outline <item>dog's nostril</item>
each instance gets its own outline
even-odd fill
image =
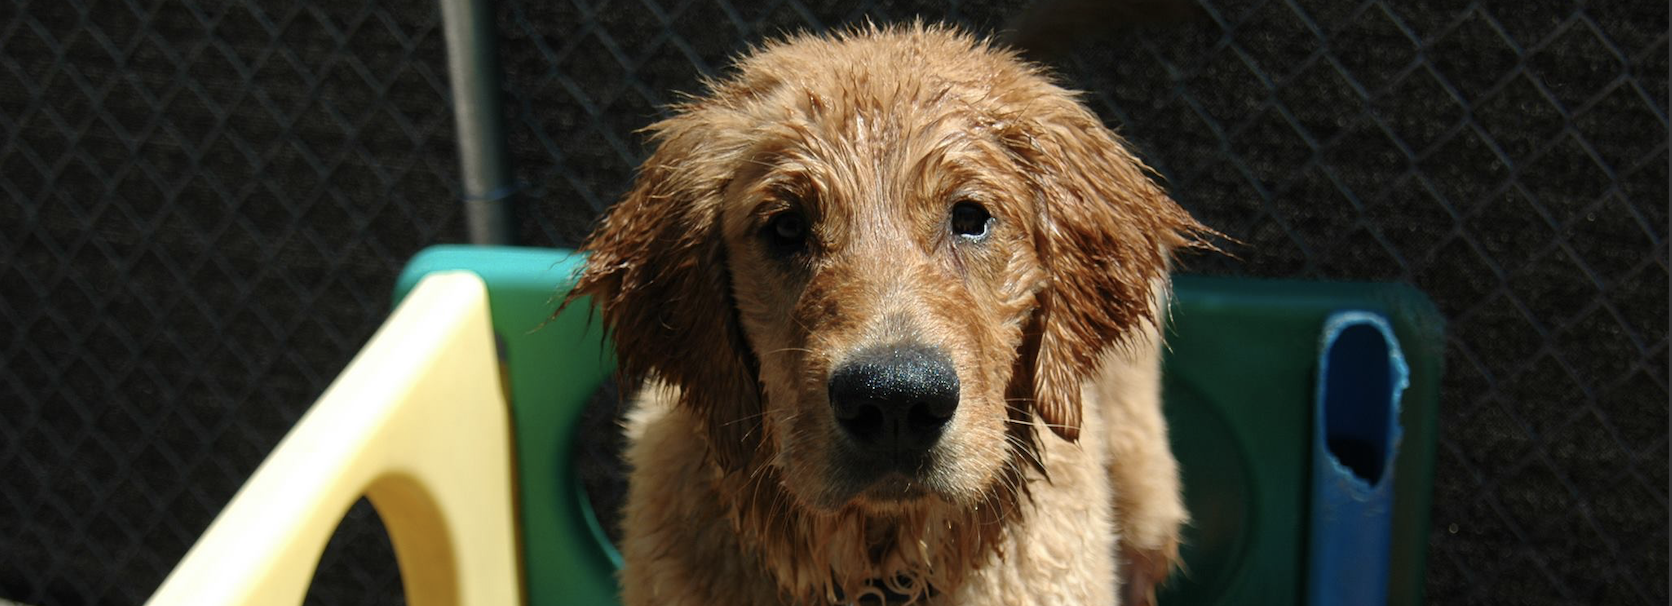
[[[885,420],[881,407],[873,405],[868,405],[851,408],[846,415],[839,411],[837,416],[843,427],[851,433],[869,436],[877,435],[885,429]]]
[[[896,345],[864,350],[834,370],[829,383],[830,398],[836,419],[850,437],[863,445],[888,449],[921,449],[932,445],[943,427],[955,414],[959,397],[958,377],[947,356],[939,350],[922,346]]]
[[[936,429],[948,422],[951,418],[951,414],[940,414],[934,411],[932,406],[922,403],[910,407],[907,416],[907,421],[911,427],[921,430]]]

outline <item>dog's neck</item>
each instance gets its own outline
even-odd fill
[[[966,574],[994,555],[1009,526],[1021,519],[1023,495],[1008,487],[1024,486],[1019,465],[1005,471],[1017,477],[999,477],[985,502],[967,507],[935,500],[897,513],[880,514],[853,505],[833,512],[814,511],[797,503],[783,488],[778,468],[759,460],[757,464],[741,470],[717,473],[715,491],[726,507],[742,548],[773,579],[786,598],[798,603],[867,603],[869,597],[891,604],[911,603],[960,584]]]

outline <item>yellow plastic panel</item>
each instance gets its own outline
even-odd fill
[[[467,272],[445,272],[426,277],[246,483],[148,603],[155,606],[300,604],[322,551],[347,509],[363,494],[371,500],[387,527],[400,567],[408,603],[416,606],[520,604],[521,600],[512,505],[512,465],[508,410],[502,395],[486,291],[480,279]]]

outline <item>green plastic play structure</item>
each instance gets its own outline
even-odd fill
[[[609,543],[582,490],[573,469],[574,428],[589,397],[613,369],[613,358],[587,305],[577,304],[572,312],[553,318],[552,314],[585,259],[570,252],[547,249],[465,246],[436,246],[422,252],[411,261],[396,282],[395,301],[401,300],[423,277],[435,272],[465,270],[478,274],[486,285],[514,434],[523,573],[528,605],[616,604],[615,573],[621,557]]]
[[[1183,554],[1187,572],[1162,591],[1162,604],[1301,604],[1304,594],[1312,397],[1320,327],[1329,313],[1347,308],[1377,312],[1389,319],[1411,365],[1411,386],[1404,392],[1400,420],[1405,430],[1395,465],[1395,501],[1388,604],[1421,604],[1443,324],[1437,311],[1421,294],[1407,286],[1387,284],[1335,284],[1183,276],[1176,279],[1166,362],[1165,394],[1175,450],[1183,470],[1187,504],[1195,517]],[[585,304],[552,319],[551,314],[584,259],[562,250],[439,245],[416,256],[398,279],[397,302],[426,274],[463,269],[478,274],[486,283],[513,422],[523,571],[528,605],[616,603],[615,574],[621,560],[602,532],[573,470],[573,429],[586,402],[614,365],[597,321]]]

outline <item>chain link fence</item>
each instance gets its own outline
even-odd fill
[[[1166,2],[932,2],[653,0],[499,0],[498,17],[510,151],[523,189],[515,215],[523,244],[574,245],[626,186],[645,149],[636,131],[751,43],[783,32],[925,18],[992,34],[1018,24],[1047,28],[1045,59],[1164,176],[1176,198],[1206,223],[1245,242],[1232,257],[1194,257],[1187,270],[1213,274],[1414,282],[1450,319],[1427,586],[1430,603],[1667,603],[1667,4],[1655,2],[1206,1],[1186,11],[1165,11]],[[463,237],[439,13],[432,2],[275,3],[51,0],[0,5],[0,479],[0,597],[38,604],[141,603],[264,455],[386,316],[389,287],[400,265],[421,246]],[[311,603],[400,603],[399,578],[376,515],[362,504],[350,512],[321,565]],[[1084,17],[1053,25],[1052,10]]]
[[[139,604],[149,595],[248,475],[387,315],[389,290],[403,261],[423,246],[459,234],[454,151],[439,10],[361,2],[273,3],[56,0],[7,2],[0,4],[0,479],[0,597],[32,604]],[[390,554],[367,575],[354,563],[328,561],[314,599],[337,603],[370,580],[393,577]],[[363,505],[336,542],[388,546]]]

